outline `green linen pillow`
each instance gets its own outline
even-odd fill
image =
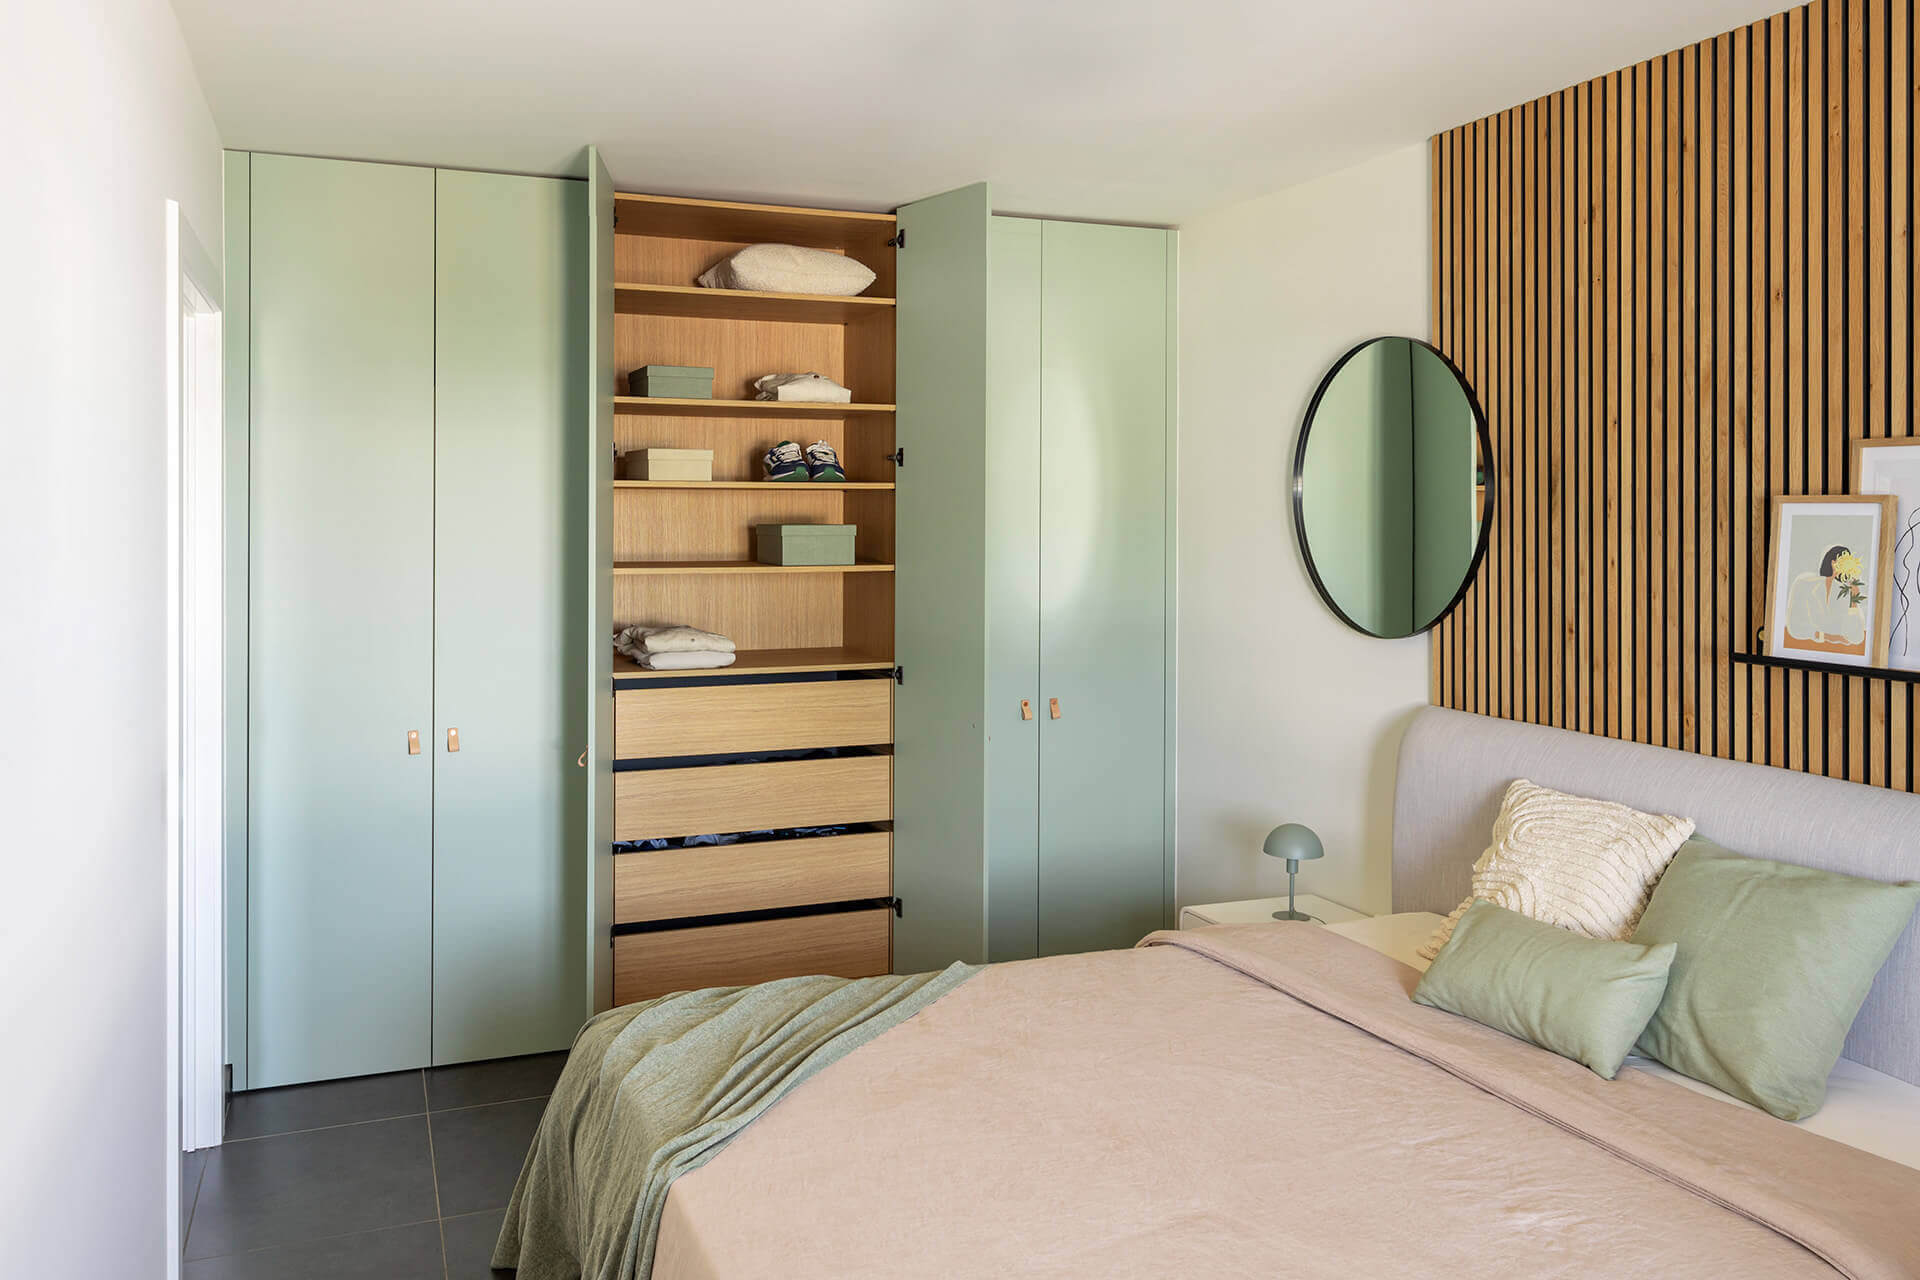
[[[1640,1038],[1637,1052],[1789,1121],[1809,1117],[1823,1105],[1829,1075],[1872,983],[1920,903],[1920,882],[1881,882],[1737,855],[1696,835],[1683,845],[1657,887],[1631,941],[1678,946],[1664,1000]]]
[[[1481,900],[1469,908],[1413,993],[1414,1001],[1461,1015],[1582,1063],[1604,1078],[1612,1079],[1662,999],[1676,947],[1592,939]]]

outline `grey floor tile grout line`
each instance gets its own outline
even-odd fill
[[[497,1213],[504,1213],[507,1204],[482,1209],[465,1211],[459,1214],[445,1215],[439,1220],[443,1223],[459,1221],[463,1219],[482,1216]]]
[[[551,1090],[537,1094],[520,1097],[502,1098],[485,1102],[463,1104],[458,1106],[438,1107],[429,1107],[429,1114],[448,1114],[453,1112],[477,1109],[482,1107],[509,1104],[551,1098]]]
[[[432,1130],[431,1113],[427,1118],[427,1135],[429,1155],[429,1163],[435,1201],[435,1216],[436,1222],[442,1218],[443,1212],[438,1184],[437,1158]]]
[[[186,1259],[188,1263],[204,1263],[226,1258],[247,1256],[376,1234],[429,1224],[438,1226],[439,1218],[422,1219],[353,1231],[305,1238],[224,1253]]]
[[[442,1280],[450,1280],[450,1271],[447,1256],[443,1211],[438,1184],[437,1156],[434,1145],[432,1129],[432,1115],[429,1111],[426,1124],[429,1154],[429,1164],[435,1200],[436,1221],[435,1226],[440,1245],[442,1260]],[[423,1091],[425,1086],[423,1074]]]
[[[551,1091],[523,1097],[504,1098],[489,1102],[465,1104],[453,1107],[431,1108],[427,1114],[450,1114],[455,1112],[478,1109],[489,1106],[499,1106],[551,1098]]]
[[[181,1236],[181,1254],[184,1259],[194,1220],[197,1210],[197,1200],[204,1183],[206,1165],[210,1162],[203,1158],[197,1176],[194,1181],[193,1194],[188,1206],[185,1224]]]
[[[457,1112],[545,1099],[551,1097],[550,1092],[526,1097],[506,1098],[495,1101],[382,1116],[327,1125],[226,1139],[221,1145],[225,1146],[353,1127],[360,1125],[436,1115],[445,1115]]]

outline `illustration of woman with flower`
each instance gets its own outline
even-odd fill
[[[1846,546],[1833,546],[1826,552],[1816,573],[1804,573],[1795,578],[1789,590],[1786,629],[1789,638],[1808,647],[1817,646],[1834,652],[1866,653],[1866,620],[1861,606],[1866,597],[1863,562]]]

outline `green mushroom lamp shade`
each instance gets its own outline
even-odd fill
[[[1324,857],[1324,849],[1320,840],[1310,828],[1296,823],[1287,823],[1273,829],[1264,841],[1263,850],[1266,855],[1286,860],[1289,879],[1288,910],[1274,912],[1272,917],[1278,920],[1309,921],[1312,917],[1295,909],[1295,879],[1301,862]]]

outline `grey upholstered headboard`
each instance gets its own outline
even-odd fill
[[[1782,770],[1429,707],[1417,715],[1400,748],[1395,804],[1392,884],[1394,911],[1450,912],[1468,894],[1472,862],[1485,850],[1502,795],[1511,780],[1521,777],[1560,790],[1694,819],[1699,833],[1736,852],[1883,880],[1920,879],[1920,796]],[[1881,972],[1845,1046],[1847,1058],[1920,1085],[1920,926],[1910,925]]]

